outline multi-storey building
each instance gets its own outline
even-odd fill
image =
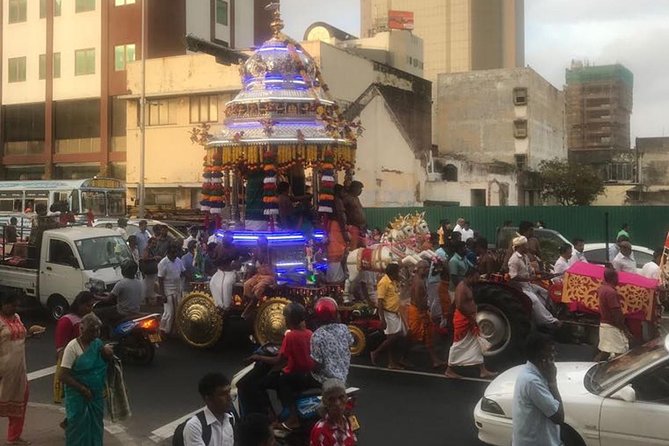
[[[575,162],[590,164],[599,171],[606,182],[627,183],[636,181],[636,171],[635,156],[630,149],[630,120],[633,104],[633,73],[621,64],[598,66],[589,66],[575,61],[570,68],[566,70],[566,86],[565,90],[566,102],[568,145],[570,159]]]
[[[361,0],[361,25],[362,37],[370,37],[381,31],[387,31],[389,11],[394,9],[414,12],[414,33],[424,41],[424,62],[425,78],[436,83],[438,74],[464,71],[500,68],[524,67],[524,0]]]
[[[431,200],[475,206],[496,205],[532,205],[540,203],[536,174],[541,161],[557,158],[566,160],[564,94],[530,68],[514,68],[439,75],[438,94],[439,108],[444,111],[436,119],[439,128],[437,170],[441,175],[428,184],[428,196]]]
[[[143,42],[147,59],[186,54],[186,35],[190,34],[223,46],[247,48],[267,37],[269,16],[262,0],[2,0],[0,11],[0,65],[2,76],[0,91],[2,110],[0,134],[1,159],[0,179],[78,178],[103,175],[126,179],[126,123],[137,119],[126,115],[126,101],[117,98],[127,92],[126,64],[141,58]],[[142,5],[145,1],[144,21],[142,25]],[[157,119],[153,115],[150,106],[148,119]]]

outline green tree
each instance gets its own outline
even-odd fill
[[[604,192],[604,183],[596,170],[589,166],[581,164],[571,163],[565,160],[554,159],[549,161],[542,161],[539,166],[539,172],[541,184],[541,194],[543,199],[554,199],[560,204],[566,206],[583,206],[591,204],[596,198]]]

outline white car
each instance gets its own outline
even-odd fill
[[[606,257],[606,243],[591,243],[584,245],[584,253],[587,260],[591,263],[604,264],[607,262]],[[637,273],[640,274],[642,269],[645,264],[653,260],[653,250],[642,246],[632,245],[632,253],[637,265]],[[611,257],[609,261],[610,263],[613,259]]]
[[[557,363],[557,380],[565,411],[565,423],[562,427],[564,446],[584,445],[589,446],[628,446],[669,445],[669,336],[651,341],[611,361],[599,363],[575,362]],[[497,377],[487,388],[475,408],[474,417],[481,441],[492,445],[510,446],[512,437],[512,410],[514,386],[521,366],[516,366]]]

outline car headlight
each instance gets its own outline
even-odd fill
[[[95,279],[91,278],[84,285],[87,290],[95,294],[97,293],[98,294],[103,293],[106,291],[106,287],[105,282],[99,279]]]
[[[481,411],[501,416],[505,416],[504,412],[498,403],[488,398],[483,397],[481,401]]]

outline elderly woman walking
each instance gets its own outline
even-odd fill
[[[111,347],[105,346],[99,336],[102,323],[94,313],[90,313],[82,318],[80,325],[80,336],[68,343],[64,350],[61,365],[61,380],[65,385],[65,405],[67,422],[66,433],[66,446],[97,446],[103,444],[104,389],[107,371],[107,361],[112,358],[113,354]]]
[[[18,304],[18,299],[16,295],[6,294],[0,294],[0,417],[9,417],[7,440],[7,445],[27,445],[31,443],[21,437],[24,425],[26,407],[29,393],[25,357],[25,338],[44,331],[43,327],[33,326],[27,331],[16,311]]]
[[[309,446],[355,446],[357,443],[357,439],[346,413],[346,407],[348,400],[345,384],[341,380],[335,379],[328,379],[323,383],[322,398],[322,418],[314,426],[311,432]]]

